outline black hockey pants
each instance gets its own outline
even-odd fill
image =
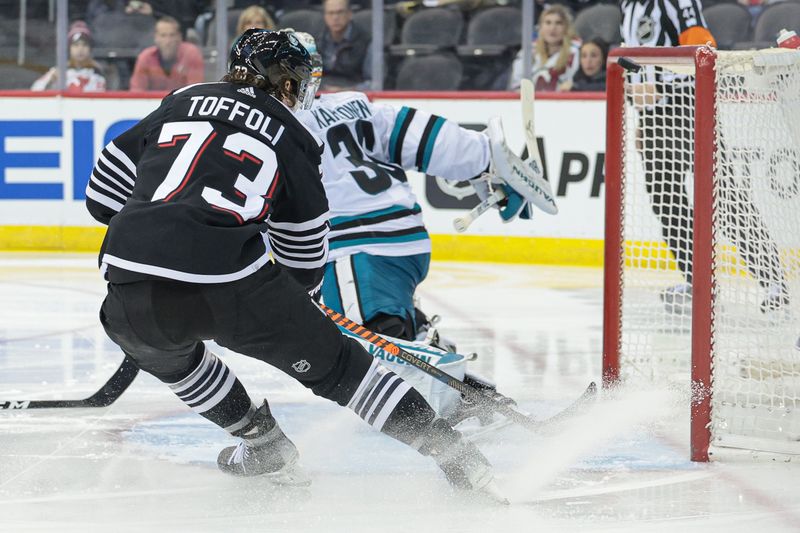
[[[318,395],[344,405],[350,400],[373,361],[372,357],[355,342],[341,335],[338,329],[312,302],[305,290],[278,266],[268,265],[244,279],[224,284],[195,284],[165,280],[108,285],[108,293],[100,313],[101,322],[110,338],[135,360],[140,368],[166,382],[179,381],[198,365],[203,354],[202,341],[210,339],[234,351],[263,361],[289,374]]]

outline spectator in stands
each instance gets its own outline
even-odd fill
[[[603,40],[599,38],[594,38],[582,44],[580,48],[580,67],[573,78],[570,91],[605,91],[606,85],[606,62],[608,51],[608,44]]]
[[[106,81],[101,66],[92,58],[91,39],[91,32],[84,21],[75,21],[68,30],[69,58],[66,73],[65,90],[69,92],[98,92],[106,90]],[[34,82],[31,89],[37,91],[55,89],[59,71],[54,67]]]
[[[329,90],[351,89],[355,88],[360,89],[366,88],[371,78],[371,61],[370,44],[371,38],[351,22],[353,14],[348,0],[325,0],[323,4],[325,28],[321,37],[317,39],[318,49],[322,57],[325,74],[322,83],[322,89]]]
[[[276,29],[276,25],[274,21],[267,11],[262,7],[258,5],[251,5],[242,11],[239,17],[236,29],[236,34],[232,37],[236,38],[248,29],[255,28],[272,30]]]
[[[180,26],[177,20],[171,17],[163,17],[156,22],[154,38],[155,45],[147,48],[141,52],[137,58],[129,87],[133,91],[170,91],[183,86],[204,81],[204,65],[201,51],[194,45],[182,41]]]
[[[580,42],[577,38],[573,24],[572,17],[567,8],[558,4],[548,6],[543,10],[539,18],[538,27],[539,35],[534,44],[532,77],[537,91],[560,91],[569,90],[569,83],[579,67],[579,48]],[[513,62],[509,88],[514,90],[519,87],[523,70],[521,51]]]

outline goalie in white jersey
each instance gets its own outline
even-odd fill
[[[411,340],[424,337],[429,324],[423,314],[414,305],[415,288],[426,278],[430,262],[431,241],[424,225],[420,207],[403,169],[412,169],[453,180],[464,181],[479,177],[488,170],[492,158],[489,137],[483,133],[465,129],[442,117],[413,108],[371,103],[365,94],[358,92],[341,92],[318,97],[310,110],[298,113],[298,118],[325,143],[322,164],[323,183],[330,206],[329,254],[322,287],[322,297],[326,305],[375,332],[400,339]],[[514,198],[499,209],[504,220],[530,216],[530,205],[510,187],[503,186],[507,195]],[[313,37],[297,32],[298,37],[314,55]],[[483,380],[467,377],[472,385],[494,388]]]
[[[421,209],[407,180],[404,168],[410,168],[452,179],[469,179],[480,175],[489,165],[489,148],[484,134],[459,128],[455,123],[413,108],[372,104],[363,93],[345,92],[320,96],[310,111],[302,113],[300,119],[323,140],[326,146],[323,156],[323,182],[331,207],[331,232],[329,236],[329,262],[326,268],[322,291],[324,303],[374,331],[403,339],[415,339],[418,326],[413,300],[415,288],[426,277],[430,260],[431,242],[423,222]]]

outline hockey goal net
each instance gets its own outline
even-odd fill
[[[778,49],[748,52],[722,52],[705,47],[621,48],[611,54],[608,73],[604,319],[604,382],[682,382],[691,396],[691,459],[706,461],[728,451],[752,456],[788,459],[800,455],[800,352],[794,346],[800,331],[800,104],[800,52]]]

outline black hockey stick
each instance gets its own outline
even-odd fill
[[[317,305],[338,325],[357,335],[394,356],[419,369],[441,382],[460,392],[469,400],[500,414],[532,431],[537,431],[549,424],[562,420],[577,410],[586,402],[594,398],[596,394],[596,385],[593,381],[579,399],[562,411],[545,420],[536,420],[485,394],[478,389],[459,380],[453,376],[418,358],[352,320],[322,304]]]
[[[140,370],[132,360],[126,355],[119,367],[99,391],[87,398],[75,400],[32,400],[0,401],[0,410],[12,410],[46,408],[78,408],[107,407],[119,398],[134,380]]]

